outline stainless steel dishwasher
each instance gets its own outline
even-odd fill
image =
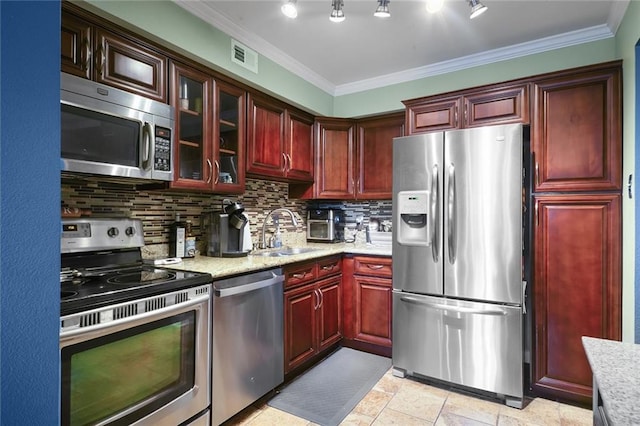
[[[282,383],[284,379],[283,324],[283,288],[284,276],[281,268],[244,275],[214,282],[212,358],[212,411],[213,425],[218,425],[233,416]]]

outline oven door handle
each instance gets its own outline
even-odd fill
[[[60,330],[60,339],[66,339],[81,335],[84,337],[95,334],[101,334],[104,330],[116,327],[125,326],[121,328],[126,328],[146,323],[188,310],[193,307],[201,304],[210,300],[210,294],[206,293],[194,297],[188,300],[138,314],[131,315],[124,318],[112,320],[113,312],[117,309],[128,305],[144,303],[144,300],[137,300],[133,302],[127,302],[86,312],[82,315],[90,315],[95,314],[101,317],[106,317],[106,322],[101,322],[97,324],[84,327],[79,326],[65,330]],[[67,317],[77,317],[77,313],[66,317],[61,317],[61,325]],[[157,296],[146,299],[147,300],[157,299]],[[176,295],[172,292],[170,296]]]

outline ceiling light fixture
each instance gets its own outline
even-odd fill
[[[390,0],[378,0],[378,6],[375,12],[374,11],[374,16],[382,18],[386,18],[390,17],[389,4]]]
[[[478,0],[468,0],[471,10],[470,19],[473,19],[479,16],[487,10],[488,8]]]
[[[431,13],[435,13],[439,12],[442,8],[444,3],[444,0],[427,0],[426,3],[426,8],[427,12]]]
[[[284,15],[289,18],[293,19],[297,17],[297,8],[296,6],[297,0],[288,0],[286,3],[281,6],[281,10]]]
[[[332,11],[330,16],[330,20],[333,22],[341,22],[345,20],[345,16],[343,11],[342,9],[344,5],[344,4],[343,0],[332,0]]]

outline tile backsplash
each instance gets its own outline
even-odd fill
[[[158,245],[157,250],[162,255],[167,249],[170,227],[179,212],[181,220],[192,220],[193,231],[199,243],[198,249],[202,251],[201,216],[203,212],[222,209],[223,200],[228,199],[242,203],[249,220],[253,242],[257,244],[263,221],[268,212],[275,208],[284,207],[291,209],[296,215],[299,223],[294,231],[287,217],[281,224],[285,244],[304,242],[306,238],[306,216],[307,206],[341,208],[345,210],[347,223],[355,223],[356,217],[362,214],[366,226],[369,217],[391,217],[391,201],[351,202],[344,201],[330,202],[307,201],[288,198],[288,184],[279,182],[247,178],[245,194],[228,196],[218,194],[165,190],[148,190],[93,176],[79,177],[74,175],[62,174],[61,197],[62,207],[77,207],[81,209],[90,209],[93,217],[128,217],[142,219],[146,246]],[[274,229],[269,221],[267,230],[270,234]]]

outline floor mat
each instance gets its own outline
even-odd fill
[[[268,401],[267,405],[306,419],[322,426],[334,426],[339,424],[371,389],[391,366],[391,360],[384,357],[347,348],[341,348],[326,359],[299,377],[282,389],[278,395]]]

